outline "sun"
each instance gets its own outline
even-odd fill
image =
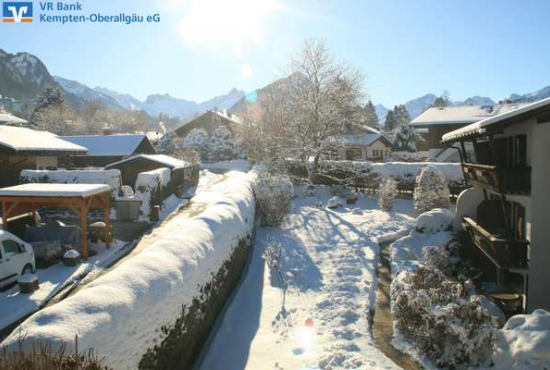
[[[186,3],[185,15],[179,24],[179,32],[185,41],[194,45],[212,46],[216,47],[225,44],[231,44],[234,48],[236,54],[242,53],[243,47],[250,42],[261,41],[265,31],[265,24],[270,16],[279,6],[279,0],[192,0]]]

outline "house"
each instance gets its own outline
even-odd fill
[[[328,159],[346,160],[367,161],[380,161],[391,152],[392,143],[382,134],[373,130],[369,133],[353,135],[345,135],[332,138],[326,141],[324,156]]]
[[[196,184],[198,181],[198,176],[199,166],[192,164],[167,155],[157,154],[152,155],[146,154],[143,154],[123,159],[120,161],[107,165],[104,169],[117,169],[121,171],[123,185],[127,185],[133,188],[139,173],[153,170],[165,167],[171,169],[171,181],[174,188],[181,185]]]
[[[51,133],[43,131],[37,131],[30,129],[21,127],[0,125],[0,187],[12,186],[18,184],[19,174],[24,169],[56,169],[58,165],[58,160],[65,158],[71,155],[83,155],[87,152],[86,148],[61,139],[57,136]]]
[[[228,115],[223,112],[215,111],[210,110],[179,127],[174,132],[180,137],[186,137],[193,129],[200,128],[204,129],[210,135],[221,125],[225,125],[230,131],[234,132],[236,127],[239,123],[237,118],[233,115]]]
[[[63,136],[62,139],[86,148],[89,152],[85,155],[75,155],[70,158],[73,166],[78,168],[89,167],[104,167],[109,164],[116,162],[128,157],[140,154],[157,154],[155,149],[145,134],[113,134],[111,135],[66,136]]]
[[[420,150],[429,150],[432,160],[442,162],[459,162],[460,159],[458,150],[446,148],[440,141],[445,134],[468,125],[479,121],[483,119],[496,116],[518,108],[526,104],[499,104],[491,106],[481,106],[435,107],[429,108],[409,123],[416,132],[420,133],[424,141],[421,145]],[[472,148],[468,147],[465,155],[471,155],[473,151]]]
[[[462,165],[465,179],[471,188],[462,193],[457,202],[457,215],[461,225],[469,234],[473,242],[475,254],[480,264],[485,264],[484,270],[486,278],[490,276],[502,291],[518,294],[524,310],[530,312],[538,308],[550,309],[550,297],[548,283],[550,279],[550,240],[549,236],[550,188],[550,97],[482,120],[445,134],[442,139],[445,145],[456,143],[464,153],[465,143],[471,143],[475,153],[475,160],[467,160]]]

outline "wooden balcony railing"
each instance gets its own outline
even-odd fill
[[[468,217],[463,217],[463,225],[465,229],[471,236],[475,245],[499,268],[519,268],[523,269],[528,268],[528,246],[529,242],[525,240],[518,240],[508,239],[491,234],[475,221]]]
[[[530,194],[531,188],[531,167],[503,167],[491,165],[464,163],[463,166],[465,177],[469,184],[476,187],[486,188],[504,194]]]

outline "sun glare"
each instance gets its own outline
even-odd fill
[[[192,0],[187,4],[184,17],[179,24],[179,30],[185,41],[197,45],[218,47],[225,43],[231,44],[237,55],[241,53],[244,45],[254,41],[260,41],[265,30],[265,23],[270,13],[277,9],[277,0]]]

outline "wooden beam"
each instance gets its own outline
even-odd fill
[[[86,200],[82,198],[80,206],[80,223],[82,235],[82,254],[85,260],[89,259],[88,258],[87,231],[87,213]]]

